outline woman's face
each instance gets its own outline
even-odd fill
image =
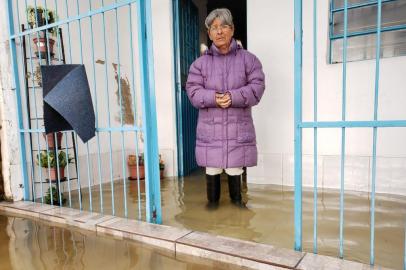
[[[212,40],[216,47],[220,49],[224,49],[229,47],[232,38],[234,33],[234,28],[231,26],[223,24],[220,19],[216,18],[212,23],[209,29],[208,28],[208,33],[210,40]]]

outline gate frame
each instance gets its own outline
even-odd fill
[[[371,194],[370,260],[370,264],[374,266],[375,260],[374,242],[375,210],[376,157],[377,129],[389,127],[406,127],[406,120],[378,120],[378,116],[377,112],[378,106],[379,77],[380,69],[380,51],[381,45],[380,38],[382,30],[381,23],[382,0],[376,0],[377,7],[377,13],[375,71],[374,104],[374,111],[373,120],[369,121],[346,121],[345,116],[346,88],[346,67],[347,61],[346,57],[348,32],[347,31],[348,0],[344,0],[344,37],[343,47],[344,49],[342,67],[343,65],[343,80],[342,121],[317,121],[317,43],[314,44],[314,70],[315,74],[314,91],[315,96],[314,99],[314,121],[303,122],[302,115],[302,48],[303,44],[302,11],[303,0],[294,0],[294,186],[294,249],[298,251],[302,251],[302,130],[305,128],[314,128],[315,177],[317,176],[317,128],[341,128],[342,132],[341,151],[341,169],[340,174],[341,178],[340,197],[340,232],[339,255],[340,259],[344,257],[343,251],[344,205],[345,129],[348,128],[373,128],[373,136]],[[317,254],[317,178],[315,178],[315,198],[314,207],[315,212],[314,219],[314,248],[313,252]],[[317,33],[317,0],[313,0],[314,10],[313,30],[315,36]],[[406,270],[406,234],[405,232],[404,257],[404,269]]]
[[[157,133],[156,101],[155,97],[154,70],[153,52],[152,35],[151,0],[126,0],[116,3],[78,15],[69,17],[54,23],[16,33],[14,29],[13,5],[12,0],[6,1],[8,13],[10,54],[13,73],[13,87],[16,93],[19,142],[20,146],[20,158],[22,169],[24,188],[24,200],[30,200],[29,181],[26,163],[26,149],[24,135],[22,134],[29,132],[41,132],[44,130],[36,129],[24,129],[22,110],[20,78],[18,70],[16,40],[27,35],[89,17],[111,10],[136,3],[137,7],[139,54],[140,52],[140,66],[141,92],[144,127],[134,127],[129,130],[142,131],[145,133],[144,140],[145,149],[144,153],[145,157],[146,193],[146,218],[147,222],[162,223],[159,167],[159,157]],[[116,131],[129,131],[128,128],[122,127],[113,129]],[[99,132],[98,127],[95,132]]]

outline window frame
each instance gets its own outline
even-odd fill
[[[328,32],[329,39],[328,62],[328,64],[337,64],[342,63],[342,60],[336,62],[332,62],[333,43],[335,40],[344,39],[344,34],[334,35],[334,13],[344,12],[344,6],[337,8],[334,5],[335,0],[330,0],[329,7],[329,34]],[[347,38],[349,39],[353,37],[368,35],[376,35],[377,29],[375,26],[375,28],[367,30],[358,31],[350,33],[347,33]],[[356,4],[348,5],[347,10],[364,8],[365,7],[378,5],[378,0],[372,0],[367,2]],[[406,24],[401,24],[397,25],[384,27],[381,27],[381,33],[391,31],[406,30]],[[381,0],[382,5],[385,3],[400,1],[398,0]],[[361,59],[357,60],[352,61],[358,61],[373,60],[371,59]],[[402,54],[397,56],[403,56]],[[390,56],[393,57],[398,57],[396,56]]]

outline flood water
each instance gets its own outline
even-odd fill
[[[222,181],[222,192],[220,206],[216,209],[210,209],[206,207],[206,201],[205,180],[203,175],[197,174],[181,179],[165,179],[161,181],[162,208],[163,224],[268,244],[292,249],[294,245],[294,198],[292,188],[268,185],[255,185],[249,184],[246,196],[248,202],[246,208],[240,208],[231,204],[228,197],[228,189],[226,179]],[[375,264],[396,269],[403,269],[403,260],[405,236],[406,208],[406,197],[390,195],[376,195],[375,221]],[[345,192],[344,232],[344,258],[368,264],[370,252],[370,198],[368,193]],[[339,191],[318,189],[318,253],[331,256],[338,257],[339,251],[339,236],[340,196]],[[303,250],[313,252],[313,193],[311,189],[303,192]],[[138,194],[136,181],[127,181],[127,192],[128,214],[130,218],[138,218]],[[116,216],[124,216],[123,203],[123,182],[115,182],[114,191]],[[103,187],[103,212],[111,215],[111,185],[106,183]],[[92,203],[93,211],[100,211],[100,194],[98,185],[92,188]],[[82,205],[85,210],[89,210],[89,198],[87,189],[82,189]],[[144,182],[140,181],[142,205],[142,217],[144,217],[145,199],[145,187]],[[72,193],[72,207],[79,208],[77,193]]]
[[[120,240],[107,236],[98,236],[93,232],[58,226],[54,224],[20,217],[8,216],[0,212],[0,270],[19,269],[25,270],[30,269],[93,269],[97,270],[106,269],[171,270],[212,270],[243,269],[234,266],[226,265],[187,256],[183,256],[179,260],[172,252],[125,240]]]

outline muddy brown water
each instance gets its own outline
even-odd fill
[[[248,201],[246,208],[240,208],[230,204],[226,179],[222,178],[222,191],[220,204],[217,209],[206,208],[205,178],[200,173],[182,179],[165,179],[161,181],[162,212],[163,224],[200,231],[293,249],[294,243],[294,199],[292,187],[265,185],[248,185],[248,191],[245,197]],[[406,208],[406,197],[391,195],[377,194],[375,210],[375,264],[396,269],[403,269],[403,260],[405,236]],[[370,198],[368,193],[358,192],[346,192],[344,207],[344,258],[368,264],[370,252]],[[338,190],[318,189],[318,253],[331,256],[337,257],[339,253],[339,237],[340,195]],[[305,190],[303,194],[303,250],[313,252],[313,190]],[[138,219],[138,194],[136,181],[127,181],[127,192],[128,214],[130,218]],[[114,183],[114,196],[116,215],[124,217],[123,202],[123,183],[119,181]],[[112,197],[110,183],[102,186],[103,204],[103,213],[111,214]],[[93,211],[100,211],[100,189],[96,185],[92,190],[92,201]],[[142,205],[141,217],[145,217],[145,182],[140,181]],[[82,205],[85,210],[89,210],[89,198],[87,188],[83,188],[82,193]],[[72,204],[74,208],[79,208],[78,197],[77,193],[72,193]]]
[[[24,270],[31,269],[93,269],[97,270],[106,269],[171,270],[218,270],[245,269],[234,266],[200,259],[195,257],[187,256],[175,257],[174,252],[152,247],[131,241],[115,239],[109,236],[101,236],[91,232],[30,219],[20,216],[11,216],[0,212],[0,270],[20,269]]]

